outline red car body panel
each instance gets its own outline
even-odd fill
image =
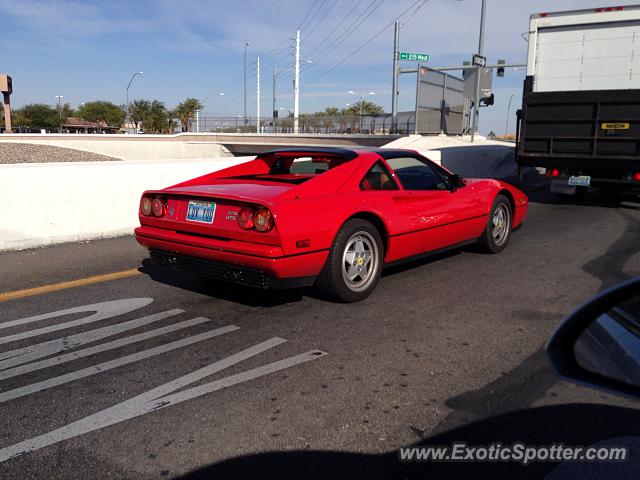
[[[390,151],[323,149],[301,149],[271,152],[246,163],[209,174],[160,190],[144,192],[143,196],[166,198],[165,215],[161,218],[139,214],[141,226],[135,230],[136,239],[142,245],[150,249],[204,259],[237,268],[257,269],[274,279],[306,279],[300,284],[311,284],[323,267],[336,234],[347,220],[356,216],[367,218],[380,228],[385,244],[385,264],[472,241],[478,238],[484,231],[494,199],[500,192],[510,198],[513,208],[513,227],[519,226],[526,216],[528,201],[524,193],[507,183],[497,180],[464,179],[464,186],[453,190],[405,190],[384,158]],[[321,174],[269,174],[276,160],[307,154],[326,156],[334,167]],[[275,220],[275,228],[265,233],[240,228],[236,219],[238,211],[244,206],[267,206]],[[387,167],[398,184],[397,190],[361,190],[360,185],[364,177],[375,164],[380,162]],[[216,206],[213,224],[203,224],[185,220],[189,200],[201,200],[214,199]],[[423,159],[416,151],[395,151]],[[262,174],[259,179],[246,177]],[[344,159],[345,151],[352,159]]]

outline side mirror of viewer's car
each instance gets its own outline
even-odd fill
[[[640,276],[601,293],[577,309],[559,325],[546,346],[546,350],[557,373],[564,378],[589,386],[600,388],[616,393],[640,398]]]

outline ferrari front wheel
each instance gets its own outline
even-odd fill
[[[479,247],[486,253],[499,253],[506,247],[510,237],[512,228],[512,211],[510,202],[504,195],[500,194],[495,199],[491,209],[488,222],[482,235],[478,240]]]
[[[336,300],[344,302],[355,302],[366,298],[374,289],[380,277],[382,268],[383,250],[382,240],[379,231],[369,222],[362,219],[353,219],[346,222],[339,231],[335,238],[324,267],[315,284],[322,294]]]

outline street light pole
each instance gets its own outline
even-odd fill
[[[399,51],[399,40],[400,24],[397,20],[394,25],[394,40],[393,63],[392,93],[392,114],[391,133],[395,133],[397,129],[397,106],[398,84],[398,79],[399,71],[398,73]]]
[[[130,116],[129,109],[130,111],[129,98],[129,89],[134,79],[137,75],[141,75],[144,73],[142,72],[135,72],[131,77],[126,89],[127,115],[127,123],[130,123]],[[134,133],[137,133],[137,129],[136,132]]]
[[[260,58],[258,55],[256,66],[257,73],[256,84],[257,109],[256,112],[256,133],[261,133],[260,116],[260,86]]]
[[[243,108],[244,124],[246,127],[247,121],[247,48],[250,44],[246,41],[244,48],[244,95]]]
[[[471,136],[471,142],[474,142],[475,134],[477,134],[479,126],[480,94],[480,74],[483,67],[478,66],[476,69],[475,88],[474,109],[474,114],[472,131]],[[486,0],[482,0],[479,38],[478,51],[477,55],[481,57],[483,54],[484,37],[485,27]]]
[[[294,134],[299,134],[299,88],[300,66],[300,32],[298,29],[296,32],[295,61],[295,67],[294,90]]]
[[[508,135],[509,123],[509,118],[511,103],[514,96],[514,94],[511,94],[508,104],[507,114],[506,121],[505,136]]]
[[[274,54],[272,76],[272,113],[273,133],[277,133],[276,120],[276,68],[277,54],[277,50],[273,49]]]
[[[56,95],[55,98],[57,99],[59,115],[59,133],[62,133],[62,116],[61,103],[61,99],[64,97],[61,95]]]

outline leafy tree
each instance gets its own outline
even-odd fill
[[[148,100],[136,99],[131,102],[128,109],[129,111],[129,117],[130,121],[134,123],[136,131],[138,129],[139,125],[143,120],[144,118],[149,112],[151,104]]]
[[[93,102],[88,102],[80,106],[77,112],[79,117],[89,121],[99,123],[103,122],[110,126],[117,127],[121,127],[123,124],[127,114],[123,108],[107,101],[95,101]]]
[[[15,109],[12,113],[12,123],[16,126],[26,126],[35,129],[44,129],[53,130],[58,128],[59,124],[59,117],[57,109],[49,105],[43,104],[27,104],[21,108]]]
[[[190,131],[193,116],[195,115],[196,111],[200,110],[204,107],[199,100],[195,98],[190,97],[183,101],[175,108],[175,112],[181,123],[183,133]]]
[[[65,103],[62,107],[62,115],[63,123],[67,122],[68,118],[73,117],[74,117],[76,112],[75,111],[71,106],[69,103]],[[56,110],[57,112],[57,108],[56,106]]]

